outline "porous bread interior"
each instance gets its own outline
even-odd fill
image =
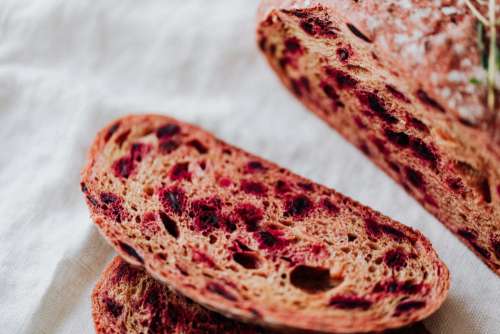
[[[251,325],[238,322],[225,318],[216,313],[207,310],[188,299],[175,293],[147,274],[142,268],[133,266],[119,257],[115,257],[101,275],[92,293],[92,313],[97,334],[129,333],[134,334],[159,333],[180,334],[211,334],[234,333],[243,334],[272,333],[271,331]],[[389,331],[394,334],[429,334],[421,322],[412,326],[396,331]]]
[[[138,334],[157,333],[180,334],[209,334],[232,333],[249,334],[266,333],[271,334],[271,332],[255,326],[237,322],[223,317],[206,309],[186,298],[175,293],[145,273],[142,268],[132,266],[117,256],[106,268],[95,287],[92,296],[92,313],[97,334],[112,334],[117,333]]]
[[[420,233],[393,221],[331,190],[316,184],[222,142],[205,131],[166,117],[149,115],[124,118],[102,130],[91,149],[89,162],[83,173],[82,184],[93,219],[105,236],[128,262],[143,264],[152,276],[199,303],[229,316],[274,327],[306,329],[327,332],[363,332],[398,327],[422,319],[438,308],[445,298],[449,285],[448,271],[428,242]],[[216,197],[220,200],[219,227],[202,232],[197,230],[192,202]],[[311,292],[290,283],[290,273],[300,264],[327,270],[329,278],[320,277],[319,290]],[[130,153],[132,145],[138,143],[150,145],[151,149],[141,160],[135,171],[126,179],[113,175],[113,163]],[[159,153],[156,129],[169,124],[178,124],[182,133],[175,138],[182,144],[170,154]],[[177,214],[160,203],[158,192],[174,186],[182,188],[186,195],[186,202],[181,213]],[[257,232],[249,232],[234,211],[243,204],[258,207],[264,213]],[[412,295],[403,292],[373,293],[374,287],[389,281],[407,282],[422,288]],[[289,200],[302,195],[310,199],[315,207],[302,216],[285,215]],[[123,214],[118,222],[103,209],[102,195],[111,193],[122,199]],[[340,308],[329,305],[333,296],[362,298],[374,304],[367,308],[354,307]],[[259,266],[250,270],[232,260],[237,239]],[[390,230],[399,232],[405,237],[383,234],[376,240],[369,236],[365,225],[368,218]],[[388,267],[384,260],[389,251],[399,250],[405,257],[404,266],[396,269]],[[245,193],[239,188],[242,180],[259,183],[266,189],[265,194],[257,195]],[[172,168],[181,163],[187,163],[191,179],[171,180]],[[158,216],[161,211],[177,224],[179,234],[176,238],[167,232]],[[395,313],[399,304],[416,300],[426,304],[410,312]],[[275,195],[274,188],[277,180],[285,181],[292,191],[282,196]],[[263,246],[261,231],[274,233],[276,241],[271,247]],[[238,228],[232,233],[223,227],[222,216],[233,219]],[[209,149],[204,155],[185,143],[197,140]],[[328,198],[340,211],[332,213],[319,204]],[[249,163],[259,161],[263,168],[249,173],[245,171]],[[151,212],[156,219],[145,227],[141,220]],[[123,244],[130,246],[142,258],[131,256],[130,249],[124,249]],[[230,185],[221,187],[222,179],[230,179]],[[305,190],[298,184],[310,184],[311,189]],[[116,142],[129,132],[121,146]],[[310,287],[307,277],[299,277]]]
[[[330,6],[317,6],[300,10],[274,9],[260,24],[258,32],[259,43],[271,65],[285,84],[306,106],[360,149],[390,176],[398,182],[426,208],[450,229],[494,271],[500,275],[500,149],[483,130],[466,125],[460,122],[453,113],[441,112],[438,107],[425,104],[415,95],[422,86],[407,75],[404,66],[404,59],[378,52],[376,45],[359,39],[347,27],[346,13],[340,13]],[[315,35],[306,32],[300,24],[311,19],[318,19],[335,31],[335,37]],[[326,68],[332,68],[348,75],[357,82],[353,87],[340,87],[334,78],[326,73]],[[378,106],[372,107],[356,95],[361,93],[374,93]],[[285,43],[293,37],[302,48],[291,55]],[[339,57],[339,50],[346,50],[348,54],[347,60]],[[388,138],[388,130],[399,137]],[[325,91],[325,83],[331,90]],[[334,102],[331,97],[337,95]]]

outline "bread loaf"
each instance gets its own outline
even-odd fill
[[[481,66],[482,53],[478,46],[476,20],[462,1],[357,1],[345,0],[283,1],[264,0],[260,10],[258,33],[258,44],[281,80],[300,101],[363,152],[377,165],[398,182],[430,212],[454,233],[494,271],[500,274],[500,147],[499,143],[500,129],[487,110],[485,80],[480,83],[476,77],[486,76],[486,72]]]

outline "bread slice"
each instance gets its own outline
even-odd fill
[[[95,328],[97,334],[118,334],[122,333],[133,334],[145,333],[186,334],[211,334],[234,333],[248,334],[261,333],[273,333],[253,325],[246,324],[229,319],[208,310],[195,303],[187,298],[173,292],[147,274],[142,268],[132,266],[117,256],[105,269],[95,287],[92,296],[92,312]]]
[[[353,1],[349,0],[327,1],[279,1],[265,0],[260,10],[258,33],[259,46],[282,81],[301,102],[363,152],[377,165],[398,182],[426,208],[451,230],[495,272],[500,275],[500,145],[495,133],[500,139],[500,126],[492,121],[485,110],[486,90],[483,86],[471,83],[474,73],[486,74],[480,67],[481,55],[477,47],[476,21],[464,4],[453,1]],[[475,115],[482,113],[485,120],[481,122]]]
[[[225,334],[234,333],[243,334],[272,333],[271,331],[225,318],[217,313],[209,311],[188,299],[173,292],[150,276],[142,268],[132,266],[117,256],[105,269],[95,287],[92,296],[92,313],[97,334],[106,334],[123,333],[134,334],[145,333],[186,334]],[[391,333],[398,334],[429,334],[422,322]]]
[[[90,150],[89,160],[83,172],[81,185],[94,222],[123,258],[132,264],[144,266],[151,275],[192,300],[227,316],[272,327],[348,333],[374,331],[403,326],[426,317],[441,305],[449,289],[449,273],[426,238],[418,232],[392,220],[330,189],[307,180],[273,164],[227,144],[198,128],[161,115],[128,116],[112,123],[100,132]]]

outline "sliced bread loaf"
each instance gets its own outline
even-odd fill
[[[199,128],[163,116],[145,115],[122,118],[101,130],[92,146],[88,162],[83,171],[81,187],[95,223],[124,259],[133,264],[144,266],[151,275],[194,301],[228,316],[270,327],[344,333],[378,331],[399,327],[419,320],[429,315],[441,305],[449,289],[449,273],[426,238],[419,232],[394,221],[332,190],[303,178],[273,164],[225,143]]]
[[[108,266],[102,274],[94,289],[92,296],[92,313],[97,334],[116,334],[120,333],[135,334],[143,333],[154,334],[246,334],[271,333],[271,331],[225,318],[217,313],[209,311],[190,300],[175,293],[147,274],[142,268],[132,266],[117,256]],[[422,322],[414,325],[400,330],[389,332],[396,334],[429,334]]]
[[[259,46],[282,81],[306,106],[355,145],[401,185],[453,232],[492,269],[500,275],[500,128],[486,109],[486,85],[477,80],[486,73],[481,67],[482,52],[477,45],[476,20],[462,1],[383,1],[319,0],[309,1],[265,0],[262,4],[259,20],[258,35]]]

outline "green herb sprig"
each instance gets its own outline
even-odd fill
[[[475,17],[479,20],[478,37],[478,41],[480,49],[483,53],[482,61],[484,66],[487,70],[487,86],[488,90],[487,103],[488,110],[492,116],[492,124],[495,129],[496,124],[495,99],[495,79],[496,71],[500,69],[500,52],[496,43],[497,35],[496,27],[500,24],[500,20],[496,20],[496,5],[495,0],[475,0],[481,5],[488,5],[488,17],[483,16],[479,10],[472,4],[471,0],[465,0],[466,5],[468,6]],[[485,34],[484,33],[486,28],[489,29],[489,50],[486,55],[486,48],[483,42]]]

